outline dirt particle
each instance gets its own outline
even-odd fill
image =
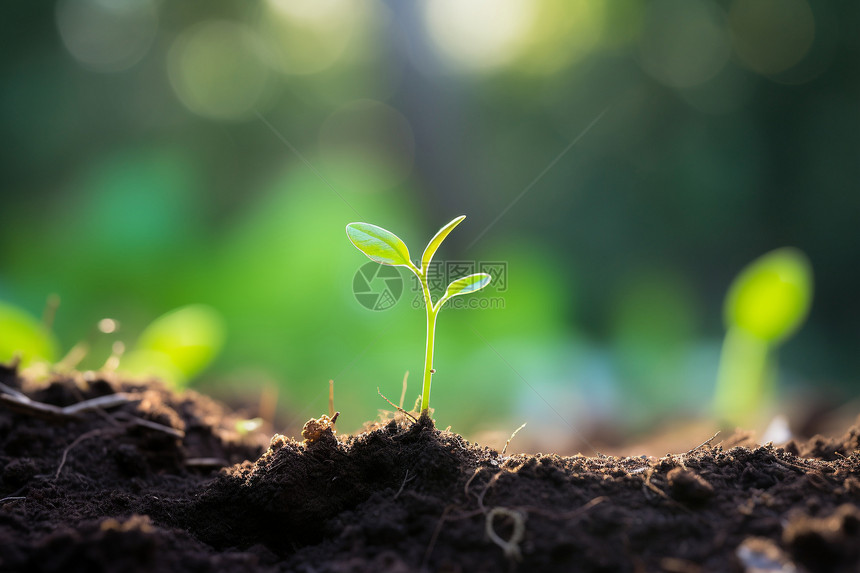
[[[123,522],[112,518],[108,519],[101,523],[100,529],[105,532],[110,531],[128,532],[137,530],[145,534],[154,532],[149,516],[132,515],[129,519]]]
[[[843,482],[844,493],[847,493],[855,495],[860,495],[860,479],[853,477],[849,477]]]
[[[736,551],[736,556],[743,566],[745,571],[749,573],[763,572],[783,572],[787,573],[797,571],[795,566],[779,546],[769,539],[751,537],[744,540]]]
[[[16,488],[22,486],[32,478],[36,473],[36,466],[32,459],[28,458],[22,458],[20,459],[14,459],[6,465],[2,472],[2,479],[4,484]]]
[[[678,467],[670,471],[667,476],[672,497],[679,501],[693,505],[702,505],[708,501],[714,495],[714,489],[712,485],[700,475],[692,469],[686,469]]]
[[[860,555],[860,508],[852,504],[843,504],[827,517],[815,518],[800,514],[793,517],[785,528],[783,539],[797,560],[813,572],[854,572]]]
[[[317,419],[312,418],[306,422],[302,430],[302,435],[305,445],[310,445],[322,439],[324,435],[328,435],[333,439],[335,431],[334,426],[334,419],[329,418],[326,414]],[[333,416],[336,420],[337,415]]]
[[[120,444],[113,453],[114,459],[119,469],[126,475],[130,477],[146,475],[148,468],[144,455],[133,444]]]
[[[671,557],[667,557],[662,559],[660,564],[663,571],[667,573],[701,573],[701,567],[689,561],[682,559]]]

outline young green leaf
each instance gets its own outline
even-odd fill
[[[409,250],[401,239],[389,231],[375,225],[361,222],[355,222],[347,225],[346,230],[349,239],[356,247],[372,260],[378,263],[393,266],[411,266]]]
[[[467,217],[463,215],[456,218],[441,228],[431,240],[427,246],[422,256],[421,265],[421,271],[426,274],[428,268],[433,256],[443,241],[456,226]]]
[[[476,273],[456,280],[450,283],[443,298],[445,300],[455,296],[466,294],[477,291],[487,286],[491,280],[491,276],[486,273]]]
[[[22,366],[26,366],[37,360],[53,361],[56,357],[57,344],[51,332],[38,320],[21,309],[6,303],[0,302],[0,363],[7,362],[17,354],[22,358]]]
[[[156,319],[145,328],[134,348],[122,359],[120,369],[124,372],[139,375],[156,375],[179,387],[205,369],[219,353],[223,345],[226,329],[222,317],[215,309],[203,304],[193,304],[172,310]]]
[[[733,282],[726,299],[724,311],[728,325],[738,327],[762,340],[777,343],[789,337],[803,323],[811,306],[813,286],[813,276],[811,266],[806,256],[797,249],[786,247],[766,253],[745,267]]]

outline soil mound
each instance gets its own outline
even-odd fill
[[[843,439],[751,447],[708,445],[661,458],[639,457],[528,455],[505,456],[435,427],[429,418],[411,419],[401,414],[356,436],[335,436],[327,429],[311,443],[237,433],[237,415],[194,391],[174,394],[159,384],[134,384],[118,380],[87,380],[77,375],[36,386],[21,379],[13,368],[1,368],[0,385],[0,571],[304,571],[308,572],[449,571],[818,571],[855,572],[860,570],[860,424],[848,429]]]

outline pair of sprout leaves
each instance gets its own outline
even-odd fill
[[[423,253],[419,267],[412,262],[407,246],[399,237],[387,230],[369,223],[355,222],[347,225],[346,232],[351,242],[363,253],[372,260],[383,265],[407,267],[419,279],[425,304],[427,320],[427,335],[421,407],[422,413],[429,409],[429,402],[431,379],[434,370],[432,366],[436,316],[447,301],[453,297],[475,292],[487,286],[492,279],[488,273],[475,273],[455,280],[449,284],[444,295],[434,303],[430,291],[427,280],[428,271],[432,258],[444,240],[452,230],[464,220],[466,216],[459,216],[441,228],[430,241]]]

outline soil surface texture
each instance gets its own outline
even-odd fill
[[[429,418],[412,419],[400,413],[353,436],[335,436],[325,425],[306,442],[237,432],[237,415],[195,392],[173,393],[156,383],[138,384],[77,374],[38,384],[23,380],[14,367],[0,367],[0,572],[220,572],[281,571],[319,573],[442,571],[446,572],[567,571],[636,572],[859,572],[860,564],[860,425],[855,424],[842,438],[791,442],[782,447],[743,445],[742,435],[662,458],[597,456],[505,455],[436,428]]]

